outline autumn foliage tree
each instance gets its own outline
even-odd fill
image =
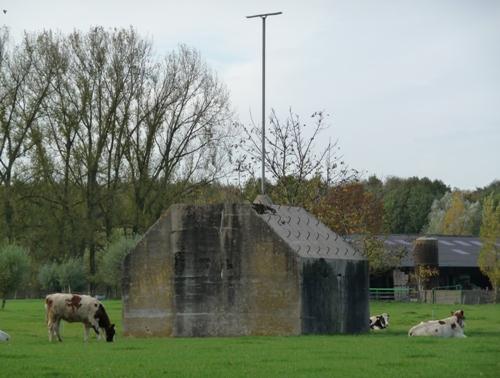
[[[489,279],[497,295],[497,299],[499,298],[500,278],[500,201],[492,194],[484,200],[480,236],[482,244],[479,256],[478,263],[481,270]]]
[[[384,246],[384,240],[380,237],[383,227],[383,200],[373,192],[367,189],[363,183],[357,182],[351,182],[329,188],[325,196],[312,208],[312,212],[330,228],[341,235],[350,237],[353,244],[362,251],[369,260],[371,273],[380,273],[398,264],[404,251],[399,250],[387,250]]]
[[[333,230],[341,235],[363,234],[367,233],[374,234],[379,234],[382,230],[382,224],[383,204],[374,194],[367,191],[362,183],[353,182],[340,185],[329,188],[327,193],[321,200],[312,210],[319,218]]]
[[[432,205],[431,210],[428,216],[429,221],[428,225],[423,229],[428,234],[455,235],[478,235],[479,227],[481,220],[481,207],[479,202],[471,202],[467,200],[464,192],[456,191],[446,193],[443,197],[434,201]]]

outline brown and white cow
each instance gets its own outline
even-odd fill
[[[409,336],[425,336],[448,337],[458,337],[462,338],[466,337],[464,333],[464,319],[465,319],[463,310],[458,310],[454,312],[451,312],[452,316],[441,320],[435,320],[423,322],[411,328],[408,333]]]
[[[104,329],[106,336],[106,341],[112,342],[115,334],[115,325],[111,323],[109,318],[101,302],[95,298],[87,295],[55,293],[47,295],[45,301],[46,317],[49,337],[49,341],[52,341],[53,335],[57,337],[59,341],[62,341],[59,331],[60,323],[61,319],[70,322],[82,322],[84,325],[84,340],[87,341],[90,328],[93,328],[98,337],[100,336],[99,330]]]

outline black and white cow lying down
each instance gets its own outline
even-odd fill
[[[448,337],[456,337],[465,338],[464,329],[464,319],[465,319],[463,310],[458,310],[454,312],[451,312],[452,316],[441,320],[435,320],[423,322],[411,328],[408,333],[409,336],[425,336]]]
[[[370,317],[369,322],[370,329],[379,330],[387,328],[389,325],[389,314],[385,313],[380,314],[382,315],[378,315],[372,316]]]
[[[4,342],[9,341],[10,337],[6,332],[0,330],[0,342]]]
[[[55,335],[59,341],[62,341],[59,331],[60,323],[61,319],[70,322],[81,322],[84,326],[84,340],[87,341],[90,328],[93,328],[98,337],[100,336],[99,330],[104,329],[106,336],[106,341],[112,342],[115,334],[114,324],[111,324],[110,320],[101,302],[95,298],[87,295],[55,293],[47,295],[45,301],[46,316],[49,338],[50,342]]]

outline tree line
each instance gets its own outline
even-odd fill
[[[6,29],[0,29],[0,297],[4,297],[18,285],[24,271],[32,288],[44,290],[96,290],[97,286],[113,293],[119,292],[121,258],[171,203],[180,202],[200,204],[227,201],[252,201],[259,192],[260,127],[235,123],[231,109],[228,91],[195,49],[183,45],[160,58],[154,52],[152,42],[143,38],[133,29],[106,30],[97,26],[86,32],[76,31],[66,36],[48,31],[25,35],[21,43],[13,44]],[[365,179],[342,160],[336,140],[319,149],[318,143],[328,125],[328,114],[319,110],[304,120],[291,110],[283,117],[272,111],[266,136],[266,191],[275,203],[303,206],[341,235],[363,234],[365,245],[378,245],[375,236],[385,233],[479,234],[484,217],[482,211],[487,198],[494,196],[492,207],[498,208],[499,182],[472,192],[453,191],[441,181],[424,178],[392,178],[382,181],[375,176]],[[372,247],[373,268],[381,261],[379,248]]]
[[[9,243],[16,242],[26,247],[36,262],[76,258],[87,254],[90,277],[97,274],[97,253],[118,227],[132,234],[143,232],[168,204],[196,187],[216,180],[224,171],[224,161],[228,156],[225,144],[229,136],[231,115],[227,90],[195,49],[183,46],[161,58],[155,58],[151,42],[140,37],[134,29],[105,30],[97,26],[86,33],[76,31],[67,36],[48,31],[25,35],[21,43],[11,47],[7,29],[2,30],[0,36],[0,192],[2,203],[1,237]]]

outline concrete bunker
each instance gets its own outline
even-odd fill
[[[226,203],[206,206],[172,205],[146,233],[137,246],[125,259],[123,286],[123,326],[126,335],[141,336],[180,336],[296,335],[305,334],[355,333],[368,331],[369,306],[368,297],[368,262],[359,252],[302,208],[272,205],[230,204]]]

